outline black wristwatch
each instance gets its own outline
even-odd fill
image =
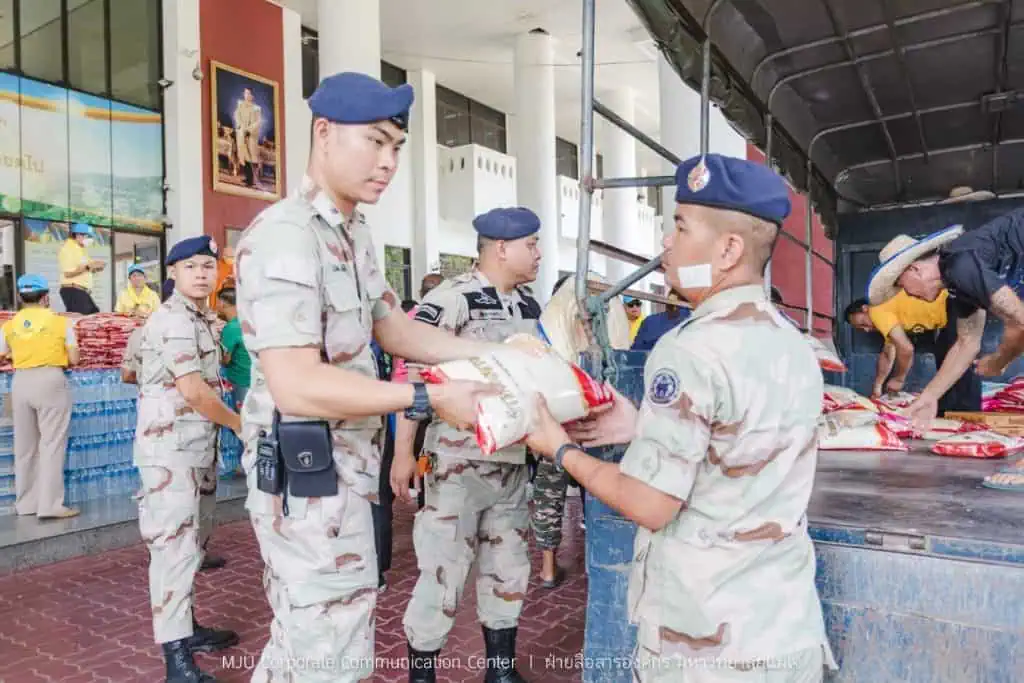
[[[405,417],[410,420],[418,422],[426,421],[431,419],[433,415],[427,390],[423,383],[413,383],[414,396],[412,405],[405,410]]]
[[[563,462],[566,452],[571,449],[585,452],[583,448],[577,444],[570,442],[559,447],[555,453],[554,460],[554,464],[559,471],[564,471],[564,467]]]

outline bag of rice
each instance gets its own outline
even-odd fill
[[[931,451],[936,454],[948,456],[982,458],[1001,458],[1020,450],[1024,449],[1024,438],[1007,436],[999,433],[986,430],[952,436],[939,441],[932,446]]]
[[[822,339],[806,333],[804,336],[814,351],[818,360],[820,366],[823,370],[842,373],[846,372],[847,368],[839,356],[831,340]]]
[[[877,399],[873,399],[876,403],[884,409],[890,412],[898,412],[912,404],[917,399],[917,395],[909,392],[900,391],[896,393],[892,393],[884,395]]]
[[[841,410],[856,409],[869,411],[875,413],[879,412],[878,406],[869,399],[848,388],[829,385],[825,385],[823,399],[823,412],[829,413]]]
[[[581,368],[562,359],[548,347],[518,335],[507,341],[508,347],[476,358],[445,363],[420,371],[424,380],[433,383],[442,383],[449,380],[466,380],[497,384],[501,389],[499,394],[482,399],[478,407],[478,418],[475,427],[476,439],[483,453],[488,455],[523,440],[533,427],[535,406],[533,397],[538,393],[543,396],[554,418],[563,424],[583,418],[595,407],[610,403],[615,399],[611,389],[588,376]]]
[[[841,423],[834,420],[832,414],[824,417],[819,427],[819,450],[868,451],[905,451],[909,450],[900,438],[881,422],[850,428],[843,427]]]

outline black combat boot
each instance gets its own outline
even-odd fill
[[[213,652],[239,644],[239,635],[235,631],[215,629],[201,626],[193,617],[193,635],[186,639],[192,652]]]
[[[484,683],[528,683],[515,669],[515,648],[517,627],[495,630],[483,626],[487,668]]]
[[[166,664],[166,683],[216,683],[216,678],[200,670],[194,662],[193,654],[188,643],[188,638],[161,644]]]
[[[439,651],[427,652],[417,650],[410,644],[408,644],[409,664],[409,683],[436,683],[436,667]]]

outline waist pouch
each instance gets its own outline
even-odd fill
[[[338,478],[334,468],[332,436],[327,421],[279,422],[279,416],[275,414],[278,448],[284,466],[288,494],[301,498],[334,496],[338,493]]]

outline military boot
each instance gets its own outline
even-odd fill
[[[186,639],[192,652],[213,652],[239,644],[239,636],[235,631],[215,629],[201,626],[193,617],[193,635]]]
[[[427,652],[417,650],[410,644],[408,644],[409,664],[409,683],[436,683],[436,668],[439,651]]]
[[[217,678],[200,670],[195,663],[192,651],[189,646],[187,637],[176,641],[162,644],[162,648],[166,664],[166,683],[216,683]]]
[[[495,630],[483,626],[487,668],[484,683],[528,683],[515,669],[515,651],[517,627]]]

